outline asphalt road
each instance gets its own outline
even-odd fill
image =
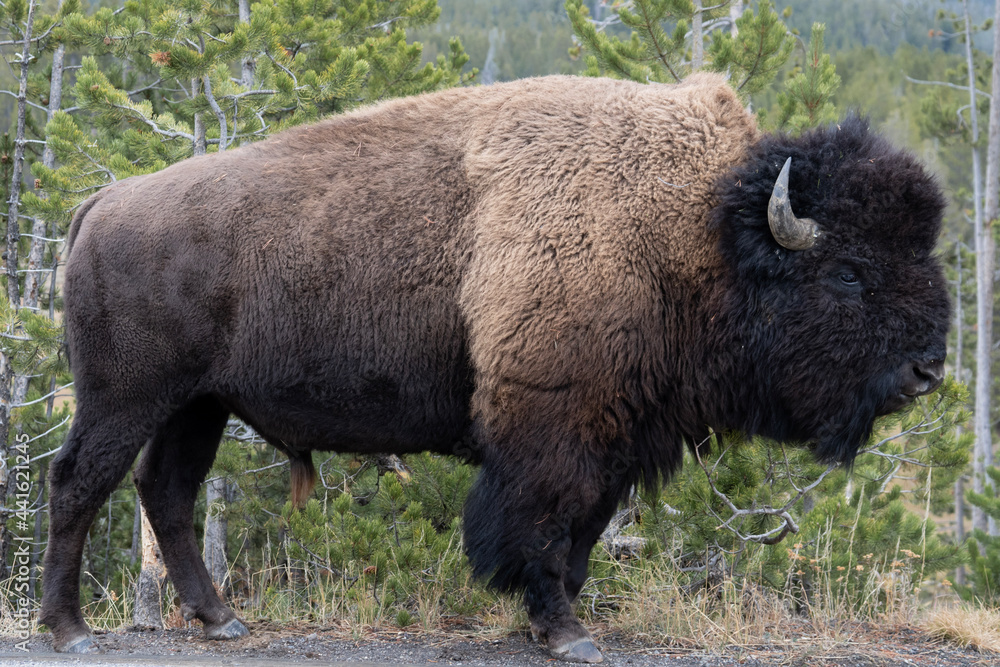
[[[338,631],[309,632],[258,624],[250,636],[229,643],[206,640],[198,627],[154,632],[120,631],[100,634],[97,638],[106,654],[78,656],[53,653],[48,633],[32,635],[27,644],[28,651],[19,651],[16,638],[0,636],[0,667],[87,667],[100,665],[119,667],[388,667],[395,664],[410,667],[555,667],[569,664],[556,661],[532,642],[526,631],[490,637],[472,634],[382,631],[355,638]],[[930,640],[916,628],[901,627],[889,632],[884,629],[837,640],[816,638],[777,645],[751,645],[702,650],[672,646],[651,646],[611,632],[600,636],[606,667],[1000,667],[999,657]]]
[[[141,657],[105,655],[77,655],[71,656],[53,653],[41,653],[29,651],[16,653],[0,652],[0,667],[86,667],[92,665],[123,667],[159,667],[164,665],[190,667],[301,667],[309,663],[302,660],[249,659],[237,657],[190,656],[163,656]],[[393,667],[394,663],[379,663],[354,661],[334,662],[324,661],[320,664],[335,667]],[[427,663],[423,663],[428,667],[441,667]],[[412,667],[413,663],[408,663],[408,667]]]

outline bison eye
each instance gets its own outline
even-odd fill
[[[854,273],[846,272],[840,275],[840,280],[846,285],[855,285],[859,282],[857,277]]]

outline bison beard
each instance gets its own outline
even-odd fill
[[[67,336],[75,378],[77,412],[67,441],[51,465],[50,532],[41,615],[59,651],[97,651],[79,608],[80,559],[89,524],[141,450],[134,478],[187,618],[201,619],[208,637],[227,639],[248,631],[218,597],[201,559],[193,526],[194,504],[229,415],[236,414],[291,458],[295,497],[301,499],[312,478],[311,451],[453,453],[483,465],[464,512],[465,546],[475,572],[502,590],[523,592],[534,634],[556,657],[593,663],[602,657],[571,607],[586,578],[588,555],[621,500],[635,483],[657,484],[679,467],[684,449],[719,431],[732,429],[812,446],[820,459],[850,463],[871,432],[875,418],[937,388],[942,375],[949,302],[934,251],[943,203],[940,189],[913,157],[890,146],[857,117],[798,138],[760,135],[739,100],[719,77],[697,74],[676,87],[554,76],[397,100],[112,185],[83,204],[71,227],[65,292]]]

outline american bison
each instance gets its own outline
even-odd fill
[[[943,206],[942,190],[911,155],[894,148],[857,117],[796,137],[764,134],[721,77],[696,74],[680,85],[645,85],[601,79],[547,77],[398,99],[293,130],[243,148],[184,161],[160,172],[116,183],[85,202],[72,224],[65,290],[66,328],[78,400],[68,440],[51,466],[51,522],[41,615],[61,652],[97,651],[78,604],[81,552],[91,520],[142,450],[133,476],[188,618],[200,618],[209,638],[233,638],[248,631],[217,596],[198,552],[192,509],[229,415],[236,415],[291,458],[299,491],[312,475],[310,451],[455,453],[483,465],[464,512],[465,547],[475,572],[502,590],[523,593],[535,636],[555,657],[595,663],[602,656],[573,611],[593,546],[629,487],[666,478],[680,465],[684,448],[726,428],[806,444],[824,461],[850,462],[880,416],[898,409],[941,383],[949,307],[945,283],[934,252]]]

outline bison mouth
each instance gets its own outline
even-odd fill
[[[853,403],[841,405],[839,410],[820,427],[814,450],[816,457],[826,463],[839,463],[850,466],[859,451],[871,436],[876,418],[901,410],[911,404],[916,398],[933,392],[941,385],[944,377],[944,366],[942,361],[934,359],[920,362],[908,362],[895,371],[887,374],[865,386]]]
[[[915,400],[916,396],[910,395],[901,392],[888,398],[878,410],[876,416],[884,416],[900,410],[909,405]]]

